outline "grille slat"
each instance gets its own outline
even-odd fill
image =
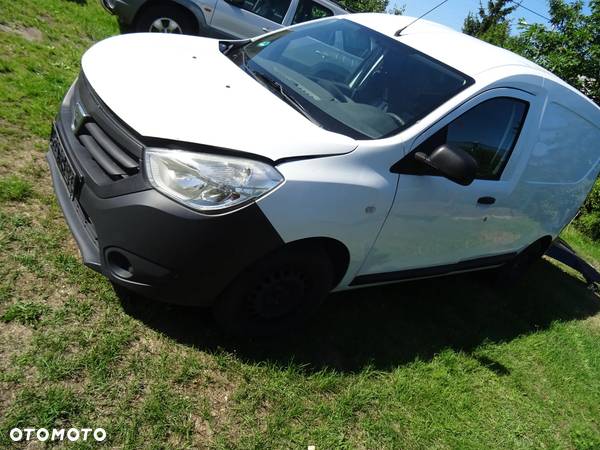
[[[143,148],[139,140],[120,123],[118,118],[107,108],[95,94],[82,73],[78,81],[76,101],[80,102],[88,116],[76,135],[79,141],[96,164],[99,170],[108,176],[103,184],[121,180],[137,174],[139,170],[140,160]]]
[[[79,140],[88,151],[101,168],[110,176],[115,177],[121,177],[127,174],[125,170],[118,166],[98,144],[91,135],[81,134],[79,136]]]
[[[118,146],[122,148],[135,158],[139,159],[142,154],[143,147],[141,143],[129,133],[114,115],[108,109],[96,95],[85,76],[82,73],[79,78],[78,87],[78,91],[81,101],[85,107],[86,111],[92,116],[98,125]]]
[[[99,146],[128,173],[136,172],[138,168],[138,163],[130,157],[110,139],[96,123],[92,122],[85,123],[85,128],[96,141]]]

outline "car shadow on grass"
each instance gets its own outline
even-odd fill
[[[267,339],[234,339],[222,335],[213,323],[209,310],[205,309],[170,305],[139,298],[122,298],[122,305],[127,313],[152,328],[180,342],[206,352],[230,352],[243,361],[276,363],[284,366],[293,363],[310,372],[327,369],[353,373],[368,367],[379,370],[388,370],[416,360],[428,360],[444,349],[470,352],[483,343],[503,342],[549,327],[553,322],[583,319],[600,312],[600,301],[582,282],[543,259],[534,265],[526,276],[514,285],[501,289],[490,284],[483,272],[360,289],[332,294],[312,322],[288,335]],[[509,373],[507,368],[484,356],[472,354],[480,363],[500,375]]]

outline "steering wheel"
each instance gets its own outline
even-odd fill
[[[396,121],[400,126],[404,126],[406,122],[397,115],[395,113],[387,112],[386,114]]]
[[[310,77],[310,79],[323,87],[337,100],[345,103],[352,99],[346,95],[335,82],[322,78]]]

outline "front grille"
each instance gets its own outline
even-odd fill
[[[143,145],[136,138],[101,101],[95,94],[83,74],[79,78],[75,100],[79,102],[88,116],[75,135],[90,157],[107,177],[109,182],[121,180],[132,176],[138,173]]]
[[[115,143],[103,130],[96,122],[88,121],[82,127],[77,135],[80,142],[89,153],[92,158],[108,176],[114,179],[121,179],[139,172],[139,160],[132,159],[132,156]]]

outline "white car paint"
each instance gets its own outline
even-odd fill
[[[348,153],[358,145],[353,139],[327,131],[315,125],[241,70],[219,51],[218,40],[184,35],[165,35],[158,33],[140,33],[117,36],[100,42],[85,53],[82,59],[82,69],[97,94],[118,117],[143,136],[161,138],[196,143],[252,153],[275,161],[289,157]]]
[[[93,47],[83,58],[83,70],[98,94],[117,115],[142,135],[185,141],[233,149],[267,157],[274,161],[301,156],[334,155],[329,157],[287,161],[276,165],[287,181],[274,192],[258,200],[258,205],[286,243],[313,237],[330,237],[344,244],[350,253],[350,265],[337,290],[348,288],[356,276],[430,267],[520,251],[541,237],[555,238],[574,216],[598,175],[600,155],[600,108],[556,76],[517,55],[421,19],[396,38],[393,33],[408,24],[413,18],[374,14],[359,14],[345,17],[398,40],[474,78],[475,83],[401,133],[384,139],[359,141],[320,129],[255,81],[220,54],[216,41],[194,37],[139,35],[112,38]],[[528,101],[529,109],[517,143],[499,181],[478,180],[464,187],[442,177],[391,174],[390,167],[443,126],[485,100],[505,96]],[[498,201],[493,205],[478,205],[477,198],[491,195]]]

